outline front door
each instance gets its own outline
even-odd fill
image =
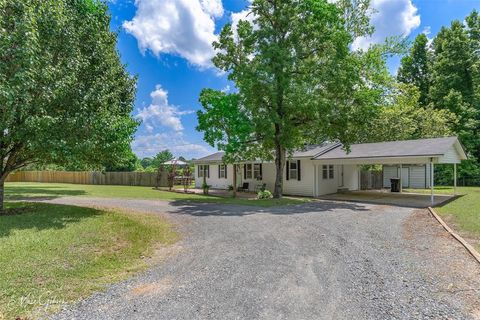
[[[402,181],[402,188],[408,188],[409,186],[409,168],[407,167],[402,167],[402,175],[401,177]]]

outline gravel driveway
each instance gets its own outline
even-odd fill
[[[60,198],[49,202],[58,203],[128,208],[167,215],[180,228],[183,238],[166,260],[157,263],[150,269],[126,281],[110,286],[105,292],[99,293],[75,305],[66,307],[53,319],[327,319],[480,319],[480,266],[423,210],[387,206],[321,201],[306,204],[264,209],[243,206],[138,200],[118,200],[75,198]]]

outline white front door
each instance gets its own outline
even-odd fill
[[[409,168],[407,167],[402,167],[402,175],[401,177],[402,181],[402,188],[408,188],[409,186]]]

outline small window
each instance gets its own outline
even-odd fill
[[[253,177],[253,165],[251,164],[246,164],[245,167],[245,178],[248,179],[252,179]]]
[[[330,179],[334,179],[334,165],[323,165],[322,168],[322,178],[325,180]]]
[[[222,164],[220,165],[219,166],[219,178],[226,178],[226,174],[227,166],[223,164]]]
[[[291,161],[289,164],[289,178],[292,179],[297,179],[298,175],[298,171],[297,162],[295,161]]]
[[[328,167],[327,165],[323,165],[322,168],[322,177],[324,180],[328,179]]]
[[[209,166],[207,165],[199,165],[198,168],[198,177],[201,178],[205,177],[209,177]]]
[[[256,179],[261,180],[261,164],[257,164],[259,163],[253,165],[253,177]]]

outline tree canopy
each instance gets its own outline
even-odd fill
[[[410,54],[404,57],[399,70],[398,79],[405,83],[415,85],[421,92],[421,99],[425,99],[428,109],[434,109],[442,112],[447,111],[454,115],[458,120],[450,122],[449,130],[458,136],[468,151],[470,160],[461,164],[461,174],[480,174],[480,137],[478,133],[480,129],[480,20],[478,12],[474,10],[466,18],[464,22],[455,20],[448,26],[442,27],[438,34],[434,37],[429,45],[425,36],[419,35],[414,43]]]
[[[371,30],[368,20],[369,1],[338,1],[334,3],[324,0],[290,0],[280,1],[254,0],[250,7],[253,22],[240,21],[235,31],[230,24],[222,29],[218,42],[213,44],[218,53],[212,60],[218,68],[228,73],[228,78],[234,82],[238,92],[234,97],[210,91],[202,91],[203,106],[210,105],[199,117],[205,123],[209,121],[219,130],[208,128],[200,123],[199,130],[204,131],[207,142],[216,143],[228,153],[237,151],[240,142],[241,148],[253,148],[248,154],[261,154],[274,159],[276,167],[274,197],[281,197],[283,180],[282,173],[287,156],[305,144],[337,139],[348,145],[356,140],[355,130],[348,129],[358,124],[373,111],[382,92],[372,81],[372,74],[379,78],[383,64],[379,48],[368,52],[352,52],[350,46],[356,37],[367,35]],[[243,126],[227,132],[225,126],[230,129],[228,117],[235,114],[247,117],[248,131]],[[244,136],[251,129],[250,136]]]
[[[116,47],[117,35],[110,31],[110,18],[105,4],[95,0],[34,0],[16,1],[0,0],[0,204],[3,196],[3,183],[10,172],[32,163],[47,163],[66,164],[78,162],[87,165],[112,165],[131,155],[130,143],[138,124],[131,116],[135,94],[136,79],[130,76],[121,62]]]

